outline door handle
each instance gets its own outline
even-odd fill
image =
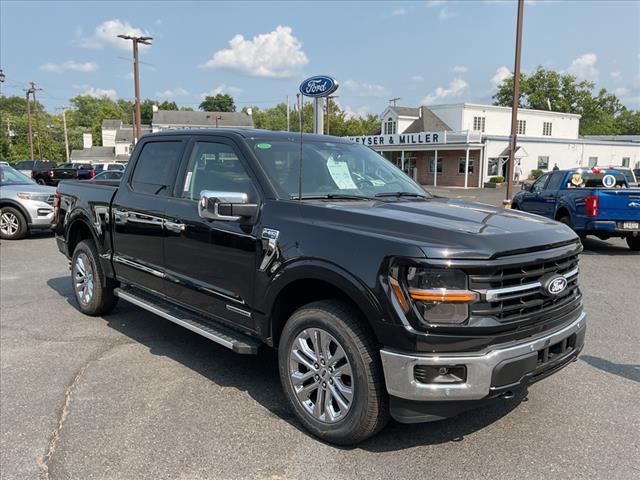
[[[165,219],[164,224],[165,228],[169,231],[173,232],[174,233],[180,233],[184,231],[186,227],[184,223],[167,221]]]
[[[129,217],[129,211],[117,209],[113,211],[114,217],[116,223],[126,223]]]

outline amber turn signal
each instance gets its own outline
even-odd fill
[[[433,290],[411,289],[409,291],[411,299],[419,301],[438,302],[444,302],[467,303],[476,301],[478,297],[477,293],[465,290],[457,290],[437,289]]]

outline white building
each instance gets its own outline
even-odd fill
[[[381,114],[381,134],[362,137],[352,137],[354,141],[368,145],[402,168],[420,183],[428,185],[480,187],[493,176],[506,176],[506,165],[509,154],[511,119],[511,108],[480,104],[458,103],[415,108],[390,106]],[[525,178],[533,169],[550,170],[557,164],[560,169],[578,166],[627,166],[640,168],[640,136],[601,136],[579,137],[580,115],[566,113],[525,109],[519,109],[516,161],[521,167]]]

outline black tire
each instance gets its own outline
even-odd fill
[[[80,310],[85,314],[93,316],[98,316],[111,312],[119,299],[114,294],[115,285],[108,280],[105,280],[94,243],[90,240],[83,240],[77,244],[72,257],[71,277],[74,294]],[[83,290],[79,287],[80,277],[84,277],[83,285],[87,286],[86,294],[81,293]],[[89,295],[89,277],[91,281],[91,292]],[[82,269],[80,265],[79,258],[81,260]],[[82,270],[85,274],[80,274]]]
[[[628,236],[626,237],[626,241],[630,249],[634,251],[640,251],[640,235],[636,236]]]
[[[372,436],[385,426],[389,418],[388,398],[385,387],[383,372],[378,350],[373,335],[361,320],[361,316],[357,310],[347,303],[335,300],[325,300],[312,303],[298,309],[290,318],[284,328],[280,339],[278,356],[281,381],[286,398],[297,417],[307,430],[322,440],[339,445],[350,445],[358,443]],[[292,380],[290,360],[295,339],[309,329],[321,329],[333,337],[344,351],[352,374],[349,378],[352,391],[351,403],[343,418],[333,423],[327,423],[318,419],[308,412],[296,395]],[[331,380],[335,392],[338,385]]]
[[[7,240],[16,240],[24,238],[28,232],[28,227],[27,222],[23,214],[18,209],[11,207],[2,207],[0,210],[0,238]]]
[[[513,210],[520,210],[519,205],[517,204],[512,204],[510,208]]]

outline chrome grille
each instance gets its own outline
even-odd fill
[[[581,303],[581,294],[578,283],[578,255],[567,256],[536,263],[495,268],[484,271],[469,272],[470,289],[481,292],[481,301],[471,305],[471,315],[478,317],[493,317],[501,324],[527,324],[562,316],[574,310]],[[554,274],[564,275],[567,280],[567,288],[559,296],[550,296],[543,292],[541,279]]]

